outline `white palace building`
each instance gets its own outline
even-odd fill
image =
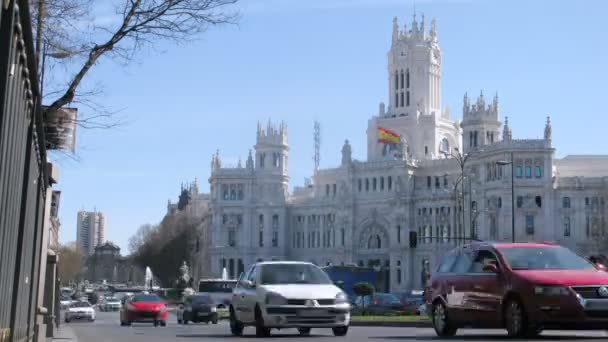
[[[218,153],[211,161],[210,190],[207,203],[210,217],[205,265],[209,265],[205,275],[218,277],[225,266],[231,277],[235,277],[250,264],[260,260],[286,259],[310,261],[320,265],[361,265],[378,267],[388,272],[391,292],[420,288],[425,267],[433,268],[443,252],[471,238],[498,241],[512,241],[512,212],[516,241],[554,241],[584,253],[597,253],[606,230],[608,188],[608,156],[570,156],[556,160],[549,118],[538,121],[540,131],[544,123],[544,139],[514,139],[506,117],[501,121],[497,96],[488,99],[482,94],[475,99],[464,95],[463,121],[453,120],[441,106],[441,73],[442,59],[434,19],[427,31],[423,16],[419,24],[414,17],[409,30],[401,30],[395,17],[393,24],[392,43],[387,55],[388,63],[387,85],[389,104],[380,103],[378,113],[369,119],[367,132],[367,157],[366,161],[352,160],[350,143],[344,141],[340,165],[334,168],[315,170],[311,184],[288,191],[288,135],[286,125],[258,125],[254,152],[250,151],[245,165],[232,168],[223,167]],[[382,139],[387,133],[392,143]],[[512,192],[512,169],[515,188]]]

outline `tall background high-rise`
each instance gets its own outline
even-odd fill
[[[103,213],[95,211],[91,212],[85,211],[79,211],[77,218],[77,246],[87,255],[91,255],[94,253],[95,247],[104,243],[105,241],[105,218]]]

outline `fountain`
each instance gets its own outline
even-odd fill
[[[226,268],[224,267],[222,271],[222,274],[221,279],[224,280],[228,280],[228,273]]]
[[[145,274],[145,287],[150,290],[152,290],[152,287],[153,275],[151,270],[150,267],[146,267]]]

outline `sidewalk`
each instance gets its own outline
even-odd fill
[[[68,341],[74,341],[74,342],[78,341],[78,340],[72,329],[69,325],[65,324],[61,324],[59,328],[60,329],[55,330],[55,336],[53,337],[48,337],[46,338],[46,342],[51,342]]]

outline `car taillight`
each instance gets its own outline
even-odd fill
[[[377,305],[378,303],[377,299],[376,301],[375,299],[373,302],[374,305]]]

